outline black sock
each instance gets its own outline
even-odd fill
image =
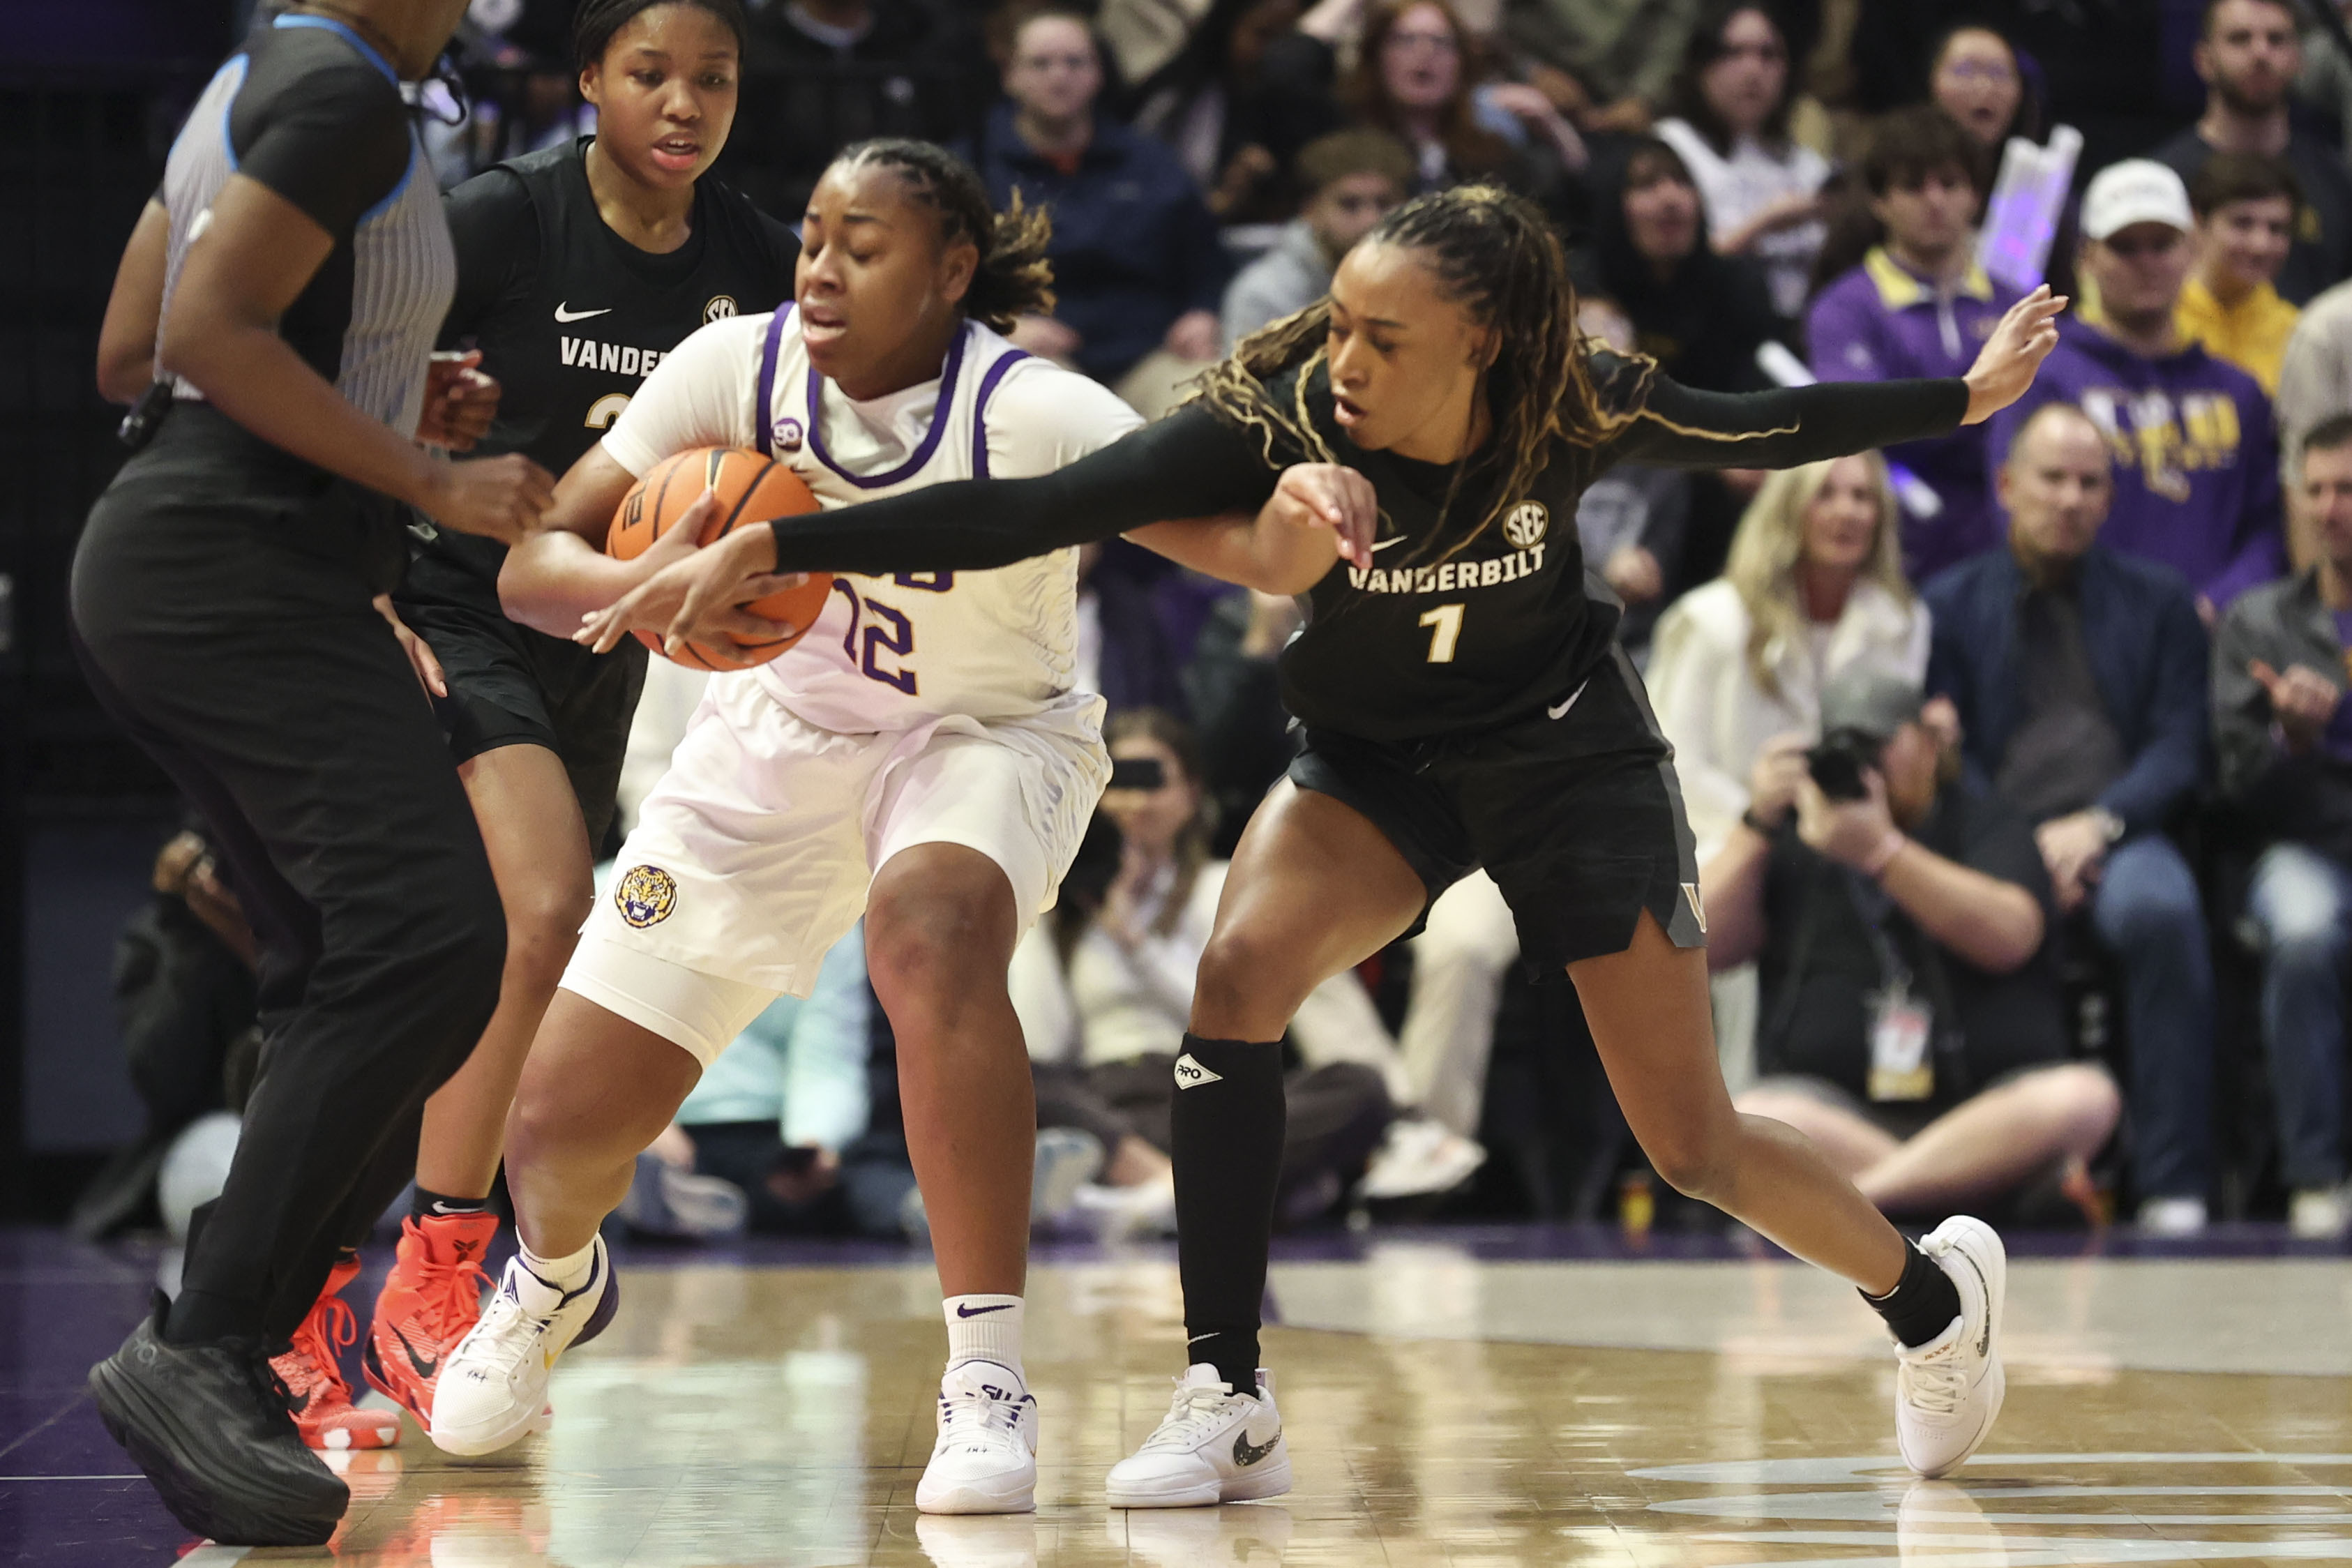
[[[1180,1273],[1184,1299],[1189,1363],[1212,1364],[1235,1392],[1255,1395],[1259,1329],[1276,1189],[1285,1141],[1286,1110],[1280,1044],[1202,1039],[1187,1033],[1176,1067],[1171,1126]]]
[[[1946,1271],[1906,1241],[1906,1259],[1902,1276],[1894,1289],[1882,1298],[1861,1292],[1865,1302],[1881,1314],[1897,1339],[1908,1348],[1929,1342],[1946,1331],[1962,1310],[1956,1287]]]
[[[410,1213],[412,1217],[418,1218],[486,1213],[490,1203],[487,1196],[478,1198],[457,1197],[432,1192],[419,1185],[415,1188]]]

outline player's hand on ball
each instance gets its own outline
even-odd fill
[[[741,605],[804,583],[805,573],[774,573],[774,534],[763,525],[743,528],[661,569],[608,608],[587,616],[573,638],[601,653],[608,651],[634,628],[658,635],[673,655],[693,639],[718,640],[730,632],[760,642],[791,637],[800,629],[747,613]],[[692,537],[687,518],[672,531]]]
[[[1329,530],[1335,536],[1341,557],[1352,565],[1369,570],[1373,563],[1372,546],[1379,524],[1380,510],[1372,481],[1355,469],[1338,464],[1300,464],[1283,470],[1275,493],[1261,509],[1260,521],[1295,528]]]
[[[533,528],[552,502],[555,481],[545,470],[523,456],[511,455],[434,465],[435,474],[420,506],[437,525],[461,532],[489,538],[512,547]]]
[[[2046,283],[2013,305],[1999,322],[1964,378],[1970,395],[1963,424],[1978,424],[2015,401],[2029,388],[2038,369],[2058,341],[2056,318],[2070,303],[2066,297],[2053,295]]]

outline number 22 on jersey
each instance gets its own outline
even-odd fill
[[[1437,606],[1423,614],[1416,622],[1420,626],[1432,629],[1432,637],[1426,660],[1431,663],[1448,663],[1454,661],[1462,626],[1465,607],[1464,604],[1456,603]]]
[[[849,663],[869,679],[891,686],[909,696],[919,695],[919,677],[911,662],[917,651],[914,625],[904,612],[870,597],[863,597],[843,578],[835,576],[832,587],[849,601],[850,626],[842,642]],[[892,579],[898,586],[941,595],[952,590],[954,573],[898,574]]]

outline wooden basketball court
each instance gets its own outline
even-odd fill
[[[850,1268],[637,1259],[626,1267],[621,1321],[558,1370],[555,1427],[504,1465],[453,1465],[410,1428],[401,1451],[352,1457],[353,1510],[331,1554],[200,1548],[183,1562],[679,1568],[731,1565],[1394,1565],[1749,1563],[2004,1565],[2352,1561],[2352,1261],[2340,1257],[2017,1258],[2011,1267],[2009,1404],[1990,1446],[1954,1483],[1915,1483],[1892,1458],[1893,1363],[1870,1315],[1838,1284],[1788,1262],[1520,1258],[1436,1237],[1278,1264],[1272,1294],[1286,1325],[1266,1334],[1298,1483],[1285,1500],[1213,1510],[1112,1513],[1101,1502],[1102,1477],[1164,1414],[1181,1339],[1173,1259],[1161,1250],[1041,1264],[1033,1275],[1027,1367],[1043,1412],[1039,1508],[1034,1516],[936,1520],[914,1510],[943,1344],[934,1279],[924,1263]]]

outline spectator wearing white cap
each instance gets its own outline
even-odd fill
[[[2289,254],[2275,283],[2283,297],[2300,307],[2352,271],[2352,175],[2336,147],[2292,128],[2287,103],[2303,60],[2299,8],[2290,0],[2208,0],[2193,63],[2209,93],[2201,119],[2157,149],[2153,156],[2189,181],[2217,153],[2258,153],[2284,159],[2293,170],[2301,192]]]
[[[2062,319],[2060,341],[2025,396],[1992,421],[1989,458],[1997,470],[2036,409],[2053,401],[2079,405],[2106,438],[2115,465],[2115,495],[2102,544],[2173,567],[2189,580],[2207,618],[2243,590],[2278,576],[2284,567],[2274,430],[2269,403],[2251,374],[2211,355],[2180,331],[2175,313],[2194,258],[2192,210],[2181,177],[2161,163],[2134,158],[2105,168],[2090,182],[2082,206],[2078,272],[2096,291],[2098,308]]]

